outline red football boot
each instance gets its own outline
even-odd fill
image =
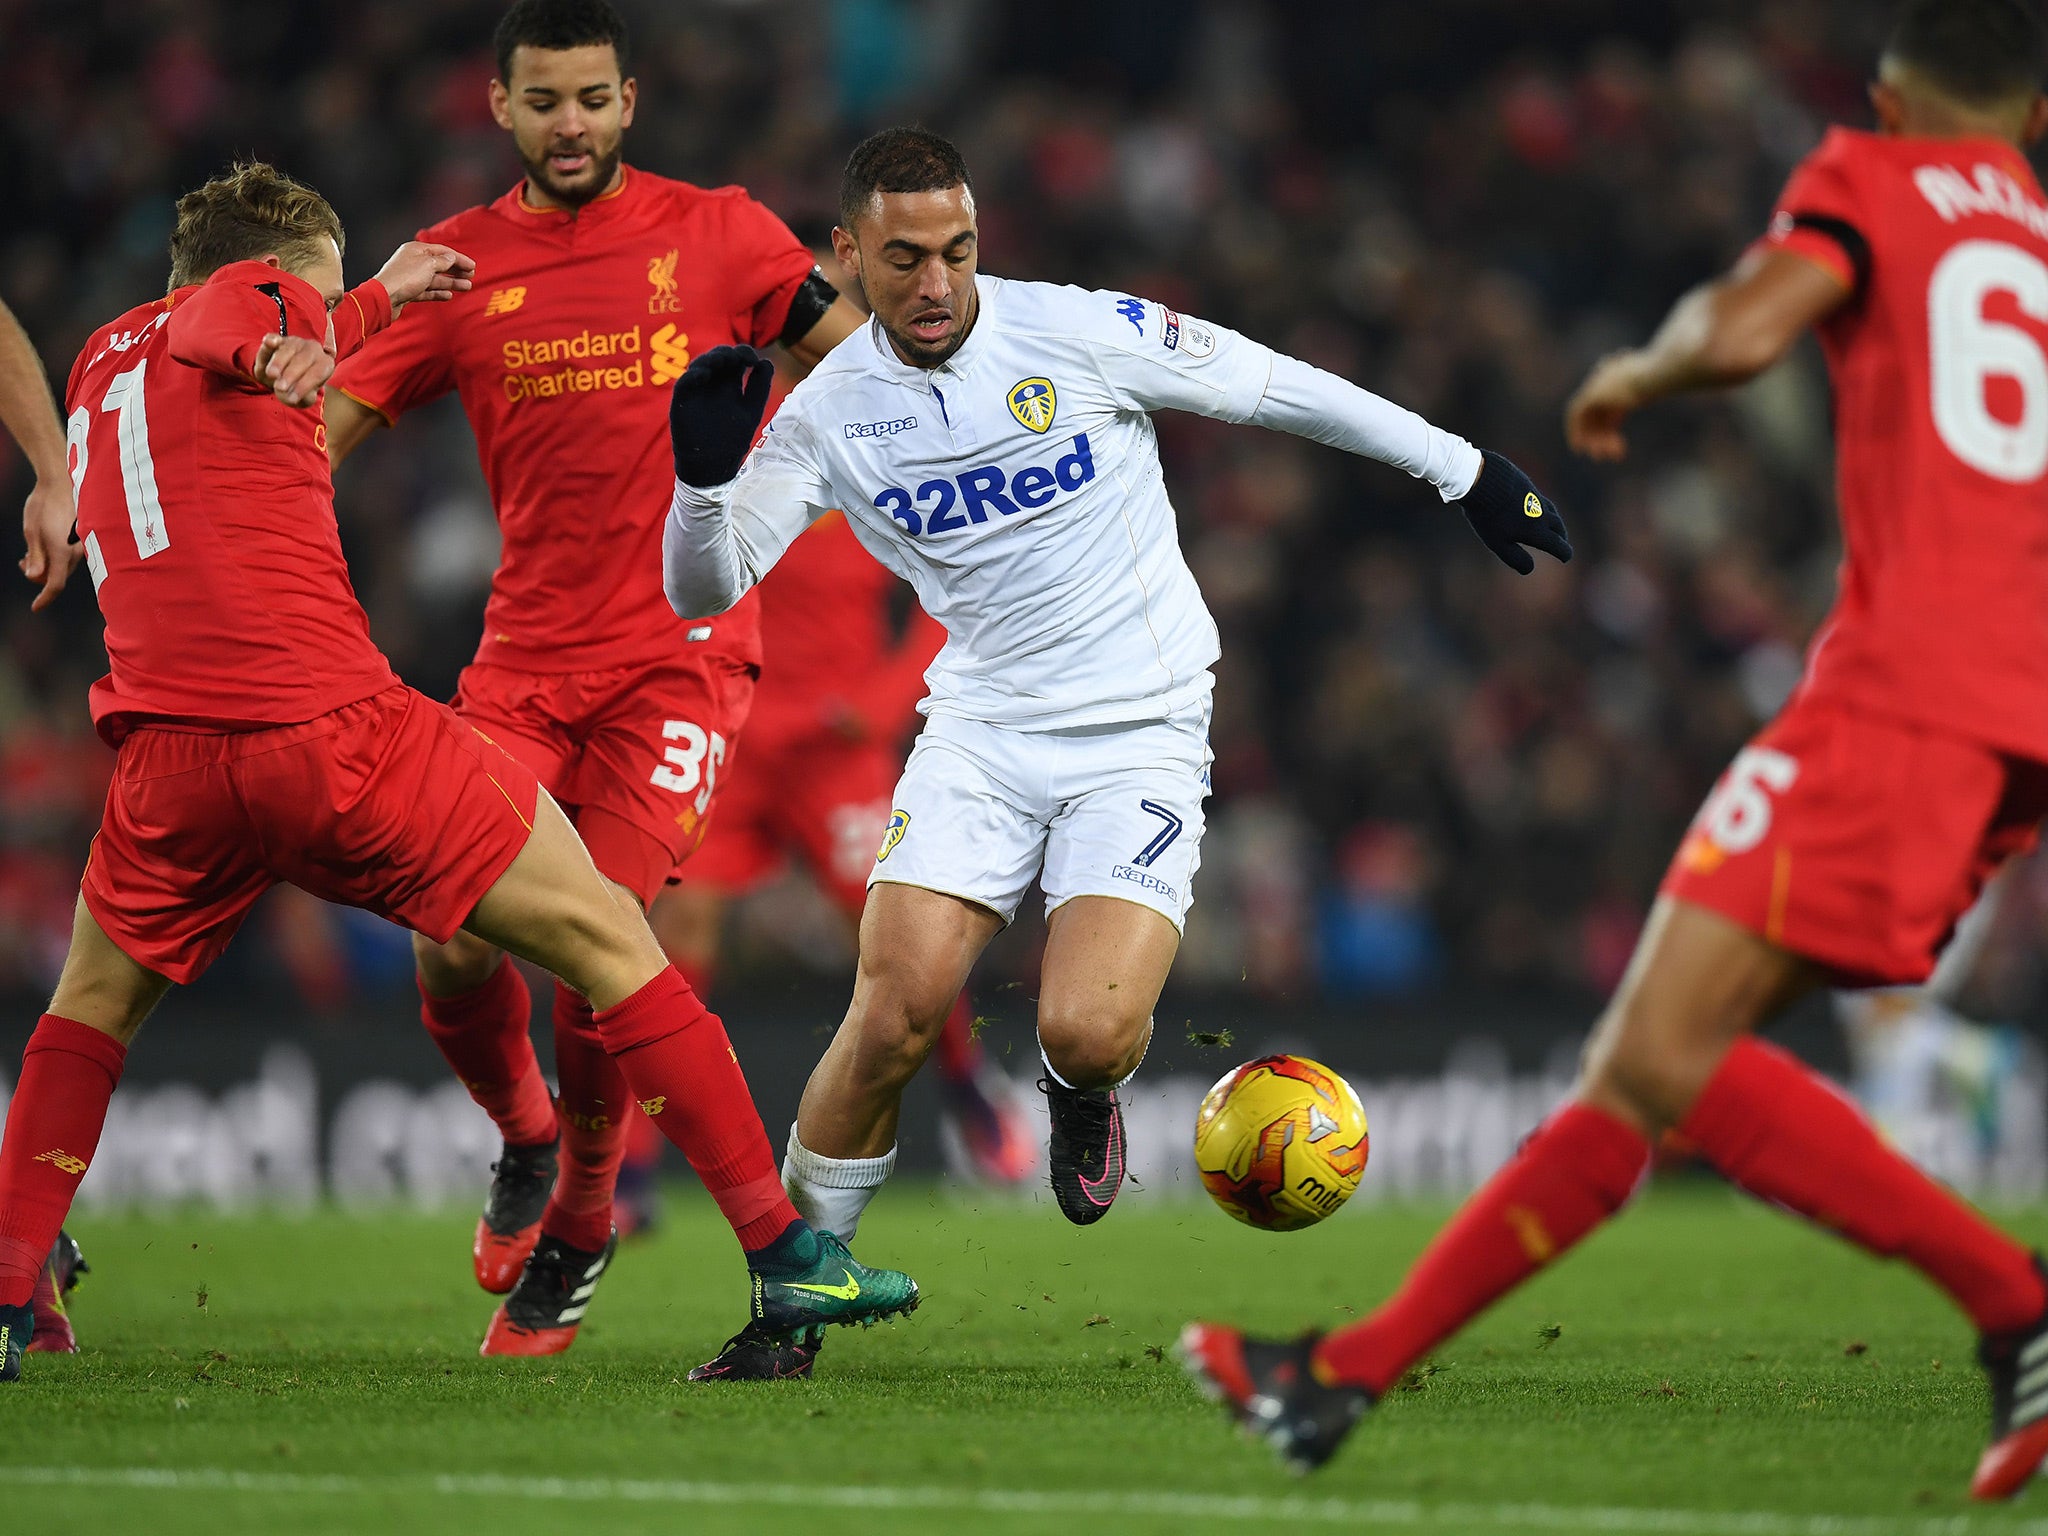
[[[539,1225],[557,1177],[559,1140],[528,1146],[505,1146],[500,1159],[492,1165],[494,1175],[473,1241],[474,1270],[478,1283],[486,1292],[503,1295],[512,1290],[540,1237]]]
[[[1984,1337],[1979,1346],[1979,1360],[1987,1375],[1992,1399],[1992,1440],[1981,1457],[1969,1487],[1972,1499],[1999,1500],[2014,1498],[2035,1475],[2048,1453],[2048,1312],[2028,1329],[2012,1334]],[[2044,1261],[2036,1255],[2037,1268]]]
[[[486,1356],[537,1356],[559,1354],[572,1345],[598,1282],[616,1251],[618,1239],[615,1229],[602,1249],[595,1252],[575,1248],[554,1237],[542,1235],[519,1276],[517,1284],[493,1316],[479,1354]]]

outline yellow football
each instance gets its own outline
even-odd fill
[[[1368,1159],[1367,1117],[1354,1091],[1342,1077],[1315,1061],[1288,1054],[1252,1060],[1230,1071],[1209,1090],[1199,1108],[1194,1137],[1197,1166],[1204,1185],[1216,1203],[1237,1220],[1265,1230],[1290,1231],[1316,1224],[1340,1207],[1357,1188]]]

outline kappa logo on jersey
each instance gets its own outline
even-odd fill
[[[904,836],[911,819],[908,813],[901,810],[893,810],[876,857],[877,864],[886,861]]]
[[[679,259],[679,249],[673,248],[666,253],[649,260],[645,275],[655,291],[646,305],[650,314],[679,313],[683,308],[683,301],[679,298],[676,271]]]
[[[845,423],[844,435],[847,440],[882,438],[913,429],[918,425],[918,419],[914,415],[890,421]]]
[[[1120,300],[1116,306],[1117,312],[1130,322],[1142,338],[1144,332],[1145,305],[1142,300],[1127,297]]]
[[[672,383],[685,372],[691,359],[688,334],[679,332],[672,323],[657,329],[649,338],[649,345],[652,356],[651,373],[652,382],[658,385]]]
[[[1009,409],[1017,421],[1029,430],[1042,435],[1051,427],[1056,410],[1056,395],[1054,387],[1047,378],[1037,377],[1021,381],[1012,387],[1007,396]]]
[[[486,301],[484,316],[488,317],[515,312],[522,307],[528,291],[525,286],[512,286],[493,290]]]
[[[1075,492],[1096,479],[1097,469],[1086,433],[1071,438],[1072,450],[1058,458],[1052,466],[1030,465],[1011,473],[993,464],[965,471],[955,479],[934,478],[919,485],[914,493],[902,487],[888,487],[871,497],[875,508],[893,518],[912,538],[944,533],[987,522],[990,510],[1011,517],[1021,509],[1038,509],[1049,505],[1061,491]],[[929,501],[929,508],[916,505]]]

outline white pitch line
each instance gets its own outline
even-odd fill
[[[1660,1536],[1967,1536],[1977,1532],[2048,1536],[2048,1520],[2005,1520],[1966,1515],[1933,1518],[1815,1515],[1776,1512],[1517,1504],[1426,1504],[1402,1500],[1235,1496],[1159,1491],[1048,1491],[927,1487],[729,1483],[663,1480],[516,1477],[491,1474],[417,1474],[375,1479],[346,1474],[302,1474],[216,1469],[0,1466],[0,1485],[341,1497],[411,1492],[542,1501],[605,1501],[691,1505],[810,1507],[842,1509],[958,1511],[993,1515],[1136,1516],[1223,1522],[1254,1520],[1413,1527],[1456,1526],[1510,1529],[1656,1533]]]

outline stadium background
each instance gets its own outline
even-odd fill
[[[959,139],[977,176],[987,271],[1147,293],[1341,372],[1526,465],[1565,507],[1581,557],[1522,581],[1495,565],[1425,487],[1294,439],[1168,416],[1160,435],[1188,555],[1222,628],[1210,831],[1196,904],[1148,1077],[1178,1086],[1154,1107],[1163,1128],[1244,1046],[1306,1044],[1355,1075],[1413,1090],[1376,1123],[1376,1158],[1396,1183],[1459,1184],[1504,1153],[1566,1069],[1561,1054],[1618,976],[1663,863],[1712,776],[1787,690],[1834,579],[1826,386],[1813,348],[1735,396],[1649,412],[1625,467],[1594,470],[1564,453],[1561,404],[1595,356],[1646,334],[1669,301],[1752,239],[1787,171],[1830,121],[1865,122],[1863,84],[1885,9],[1867,4],[1296,0],[709,0],[621,4],[636,30],[641,115],[626,144],[631,162],[704,183],[741,182],[814,241],[829,225],[844,151],[874,125],[917,119]],[[348,225],[352,279],[422,224],[510,187],[518,167],[485,108],[491,0],[370,0],[351,7],[160,0],[114,7],[0,0],[0,124],[17,151],[0,228],[0,292],[24,319],[58,385],[88,330],[162,286],[172,199],[242,153],[265,156],[327,192]],[[228,958],[145,1034],[97,1182],[103,1194],[310,1193],[359,1119],[360,1188],[434,1196],[490,1154],[464,1123],[416,1024],[403,935],[284,891],[261,908]],[[53,977],[111,758],[89,728],[84,691],[105,664],[84,576],[51,613],[33,618],[15,580],[0,614],[0,1088]],[[461,414],[448,402],[365,448],[340,477],[341,533],[376,636],[409,682],[445,697],[474,645],[496,540]],[[844,1001],[845,937],[798,880],[746,906],[718,998],[777,1126]],[[2002,918],[1969,1000],[1983,1017],[2048,1019],[2048,872],[2028,871]],[[1038,926],[1025,920],[996,946],[977,981],[998,1050],[1024,1053]],[[1827,1062],[1840,1053],[1817,1008],[1792,1033]],[[0,442],[6,506],[27,488],[19,456]],[[911,1129],[906,1154],[929,1162],[935,1139]]]

